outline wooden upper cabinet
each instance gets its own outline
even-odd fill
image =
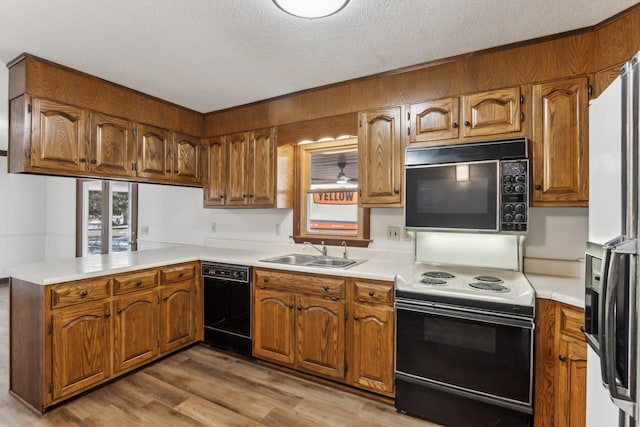
[[[534,206],[586,206],[588,202],[588,81],[586,77],[581,77],[533,85],[533,120],[532,197]]]
[[[225,137],[227,148],[227,160],[226,160],[228,176],[226,190],[225,204],[230,206],[245,205],[249,205],[249,199],[247,191],[247,160],[249,145],[249,132],[241,132]]]
[[[137,177],[151,178],[169,181],[172,173],[171,165],[169,157],[171,140],[171,135],[169,131],[164,129],[142,124],[139,124],[137,131],[137,146],[138,150],[137,173]]]
[[[521,102],[520,91],[519,87],[508,88],[476,93],[463,96],[461,102],[462,133],[464,137],[500,134],[520,131],[521,127],[521,111],[520,106]]]
[[[80,305],[76,308],[62,310],[52,315],[52,343],[53,365],[52,381],[53,387],[51,396],[54,400],[90,387],[103,381],[111,375],[110,363],[111,337],[110,302],[98,302]]]
[[[135,167],[136,143],[133,134],[133,123],[128,120],[114,117],[99,113],[91,113],[90,118],[91,135],[90,142],[89,171],[103,176],[130,177],[136,175]]]
[[[172,181],[184,184],[199,184],[201,181],[201,167],[200,144],[200,138],[182,134],[174,134],[171,157],[172,161]]]
[[[206,163],[206,172],[204,180],[204,207],[210,207],[223,206],[225,202],[226,179],[228,172],[228,168],[226,165],[226,147],[224,137],[218,137],[205,140],[204,145],[204,156]]]
[[[360,205],[365,207],[372,206],[389,206],[398,207],[402,206],[403,142],[401,129],[402,107],[393,107],[391,108],[377,109],[359,113],[358,149],[359,185],[361,194]]]
[[[49,169],[62,172],[84,172],[87,168],[87,149],[88,145],[87,124],[87,112],[80,108],[52,101],[39,99],[33,99],[32,110],[31,150],[26,154],[31,156],[30,167],[38,169]]]
[[[248,183],[249,185],[248,192],[249,200],[252,205],[270,207],[275,205],[276,189],[276,141],[275,128],[268,128],[251,132],[249,137],[250,143],[248,154],[248,163],[247,168],[249,175]]]
[[[410,105],[410,142],[415,142],[438,141],[445,139],[454,139],[459,137],[459,98],[455,97],[429,101],[417,104]]]

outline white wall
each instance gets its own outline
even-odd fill
[[[530,230],[524,243],[524,257],[570,260],[574,261],[583,258],[588,237],[588,208],[530,208],[530,220],[529,224]]]

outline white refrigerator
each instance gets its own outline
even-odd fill
[[[640,160],[638,138],[639,79],[638,60],[638,54],[622,68],[620,76],[597,98],[591,101],[589,111],[589,217],[586,284],[587,294],[585,304],[588,348],[587,357],[587,394],[586,427],[638,426],[636,386],[637,382],[638,325],[636,284],[638,280],[637,256],[638,252],[638,199],[640,194],[638,164]],[[602,251],[595,262],[590,256],[589,248],[597,246]]]

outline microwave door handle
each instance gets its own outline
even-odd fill
[[[618,243],[612,250],[607,280],[608,284],[605,295],[605,326],[604,335],[605,346],[600,353],[606,353],[608,386],[612,401],[622,410],[630,416],[635,416],[635,405],[631,397],[630,390],[617,384],[616,377],[617,351],[616,326],[617,294],[620,276],[620,267],[623,255],[635,253],[635,247],[636,243],[635,239],[629,239]]]

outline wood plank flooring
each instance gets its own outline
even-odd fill
[[[249,361],[197,345],[69,402],[39,417],[8,393],[8,285],[4,284],[0,286],[0,426],[172,426],[271,426],[275,427],[306,426],[401,427],[405,426],[432,427],[437,425],[395,412],[392,406],[289,375]]]

